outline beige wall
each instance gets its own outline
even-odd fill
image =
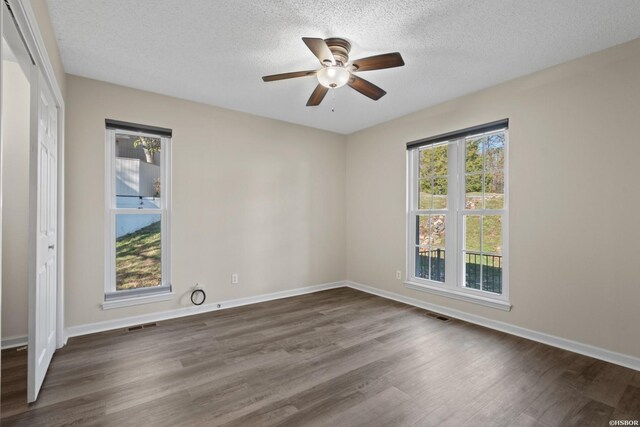
[[[67,75],[66,325],[72,326],[181,307],[192,284],[203,283],[211,302],[347,279],[360,283],[541,332],[639,357],[640,340],[635,339],[639,322],[640,280],[636,265],[640,232],[634,219],[640,203],[637,193],[640,123],[640,40],[628,43],[379,125],[347,137]],[[405,267],[405,142],[490,121],[510,118],[510,289],[513,311],[506,312],[407,289],[393,275]],[[172,301],[106,311],[99,308],[103,298],[104,248],[104,122],[105,117],[173,128],[173,163],[172,282],[178,296]],[[230,274],[240,274],[240,284],[230,285]]]
[[[345,279],[345,179],[346,137],[335,134],[73,76],[67,76],[66,178],[66,327],[181,307],[195,282],[203,284],[207,292],[207,303],[337,281]],[[173,128],[172,153],[172,283],[177,297],[171,301],[103,311],[101,307],[104,288],[104,240],[105,118]],[[231,273],[239,273],[240,284],[230,285]]]
[[[347,148],[347,276],[350,280],[448,307],[634,356],[640,356],[640,340],[638,335],[640,290],[640,229],[638,225],[640,169],[640,39],[395,120],[348,136]],[[496,120],[510,118],[510,288],[512,312],[505,312],[408,289],[393,276],[396,270],[405,270],[405,142]]]
[[[11,108],[3,108],[3,121],[2,138],[3,143],[2,162],[3,197],[2,204],[2,245],[3,249],[2,264],[2,339],[27,336],[28,283],[27,264],[28,257],[29,153],[30,85],[22,70],[16,62],[3,60],[2,104]]]
[[[51,22],[48,8],[46,0],[31,0],[31,5],[41,34],[45,45],[46,50],[63,97],[65,96],[66,88],[66,77],[63,65],[53,27]]]

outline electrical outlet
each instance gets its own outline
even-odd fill
[[[237,273],[233,273],[231,276],[231,283],[234,284],[238,284],[238,275]]]
[[[402,278],[402,274],[400,270],[397,270],[396,273],[396,279],[401,280]]]

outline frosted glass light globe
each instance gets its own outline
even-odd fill
[[[350,72],[346,69],[342,67],[338,66],[330,66],[322,69],[317,72],[317,78],[320,84],[328,88],[338,88],[344,86],[349,80],[350,76]]]

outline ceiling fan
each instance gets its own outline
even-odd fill
[[[347,85],[364,95],[374,100],[380,99],[387,92],[370,82],[355,75],[356,72],[375,70],[403,66],[404,62],[399,52],[383,54],[360,59],[349,62],[349,53],[352,45],[346,40],[341,38],[303,38],[303,41],[311,51],[319,60],[323,68],[315,70],[292,72],[266,76],[262,77],[264,82],[268,82],[300,77],[316,76],[319,83],[311,95],[306,106],[316,106],[320,104],[329,90]]]

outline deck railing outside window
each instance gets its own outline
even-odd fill
[[[500,294],[502,291],[502,255],[483,254],[472,252],[465,252],[465,283],[466,287]],[[434,249],[432,250],[420,250],[416,266],[416,276],[421,277],[429,277],[429,263],[431,263],[431,279],[444,282],[445,270],[445,249]],[[481,289],[480,278],[481,263],[482,264],[482,287]]]

